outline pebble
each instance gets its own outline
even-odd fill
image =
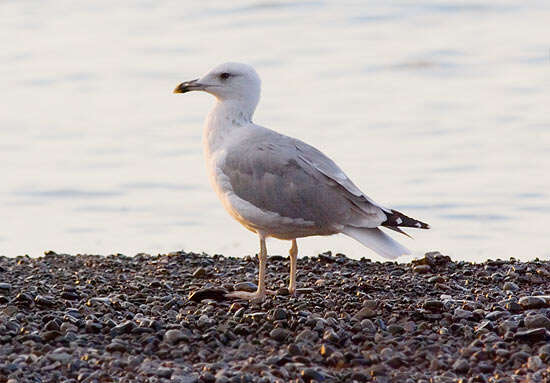
[[[251,282],[240,282],[236,284],[233,287],[235,291],[240,291],[253,292],[257,291],[257,286],[255,283]]]
[[[443,310],[444,306],[443,302],[439,300],[428,300],[424,302],[423,307],[424,309],[437,312]]]
[[[163,338],[165,342],[170,343],[168,344],[174,345],[178,343],[180,341],[186,339],[186,338],[182,331],[178,329],[171,329],[166,331]]]
[[[116,337],[121,335],[124,334],[129,333],[137,326],[131,321],[126,321],[124,322],[119,324],[114,327],[110,330],[110,333],[112,337]]]
[[[460,373],[465,373],[469,371],[470,367],[468,361],[464,359],[457,359],[459,360],[455,361],[452,367],[455,372]]]
[[[37,295],[34,300],[36,305],[42,306],[51,307],[55,305],[56,303],[53,298],[52,296]]]
[[[550,362],[550,344],[545,344],[547,345],[542,345],[538,350],[538,355],[541,359],[542,361],[546,362]]]
[[[530,315],[524,318],[525,327],[526,327],[530,329],[539,328],[545,328],[550,331],[550,319],[544,315],[540,314],[536,314],[534,315]]]
[[[375,309],[370,307],[364,307],[361,309],[356,313],[355,312],[354,318],[360,321],[364,319],[372,318],[376,316],[377,314]]]
[[[519,299],[518,303],[525,309],[536,309],[548,307],[550,306],[547,302],[547,300],[542,297],[532,296],[527,296]]]
[[[329,328],[331,329],[326,330],[323,336],[323,340],[336,344],[340,343],[341,339],[336,333],[333,329]]]
[[[196,278],[204,278],[207,274],[207,273],[206,269],[202,267],[197,267],[199,268],[195,269],[192,275]]]
[[[162,378],[170,378],[173,372],[173,369],[165,367],[159,367],[156,371],[156,375]]]
[[[542,328],[536,328],[538,329],[534,329],[523,331],[518,331],[514,336],[514,338],[520,341],[536,342],[539,341],[546,340],[549,336],[548,332],[546,329]]]
[[[318,382],[322,382],[326,379],[324,375],[312,368],[307,368],[302,370],[300,375],[305,382],[308,383],[312,381]]]
[[[430,265],[417,265],[413,267],[413,272],[420,274],[426,274],[431,272],[432,270]]]
[[[282,328],[274,328],[270,333],[270,337],[279,342],[284,342],[290,334],[291,333],[287,330]]]
[[[297,342],[302,342],[313,343],[319,338],[316,332],[313,331],[309,329],[305,329],[298,333],[299,334],[295,338]]]
[[[281,308],[276,308],[278,309],[274,309],[272,314],[271,317],[274,320],[283,320],[287,319],[287,311]]]
[[[73,324],[69,322],[63,322],[60,326],[59,328],[61,332],[65,333],[70,332],[76,332],[78,331],[78,327]]]
[[[510,281],[504,283],[503,288],[504,291],[517,291],[520,289],[518,285],[512,282],[508,282]]]
[[[123,353],[127,351],[127,349],[128,349],[126,344],[121,342],[112,342],[106,346],[106,350],[109,352],[119,352]]]
[[[473,317],[473,315],[472,311],[466,310],[460,308],[456,308],[458,309],[455,309],[453,317],[460,320],[461,319],[469,319]]]
[[[0,258],[0,374],[5,380],[86,383],[114,380],[124,383],[146,380],[152,383],[198,383],[367,382],[442,383],[459,381],[507,383],[515,381],[543,382],[548,379],[547,366],[550,361],[550,338],[548,301],[550,261],[490,261],[480,264],[453,261],[438,252],[430,253],[411,264],[349,259],[342,255],[300,258],[298,264],[300,288],[295,296],[267,296],[265,302],[229,301],[224,294],[233,290],[256,291],[256,284],[241,281],[257,277],[257,261],[180,252],[167,255],[106,256],[84,255],[73,256],[51,253],[45,258]],[[288,285],[288,258],[275,256],[268,261],[267,287],[276,290]]]
[[[536,356],[529,356],[527,363],[527,366],[530,370],[535,371],[539,370],[543,365],[543,362],[540,357],[535,355]]]

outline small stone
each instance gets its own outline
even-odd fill
[[[114,337],[131,332],[136,326],[132,321],[126,321],[112,328],[110,332],[111,336]]]
[[[364,307],[358,311],[354,316],[354,318],[360,321],[364,319],[372,318],[376,316],[377,315],[376,310],[370,307]]]
[[[287,319],[287,311],[281,308],[276,308],[278,309],[274,309],[271,316],[273,320],[283,320]]]
[[[166,343],[173,345],[177,344],[180,341],[185,339],[186,338],[182,331],[177,329],[171,329],[166,331],[163,338]]]
[[[270,337],[275,340],[279,342],[281,342],[285,341],[290,334],[291,333],[287,330],[282,328],[274,328],[270,333]]]
[[[452,367],[455,372],[460,373],[464,373],[468,372],[469,368],[469,365],[467,360],[463,359],[458,359],[453,365]]]
[[[106,346],[106,350],[109,352],[119,352],[123,353],[127,351],[127,345],[121,342],[112,342]]]
[[[492,311],[485,316],[486,319],[490,321],[495,321],[499,319],[500,318],[507,317],[510,315],[508,311]]]
[[[487,361],[482,361],[477,364],[477,369],[478,367],[480,371],[484,373],[490,373],[494,371],[494,366]]]
[[[402,357],[398,356],[394,356],[387,360],[386,363],[389,366],[394,369],[397,369],[401,367],[402,366],[407,365],[407,364],[403,359]]]
[[[396,336],[404,333],[405,331],[404,327],[398,324],[392,324],[388,326],[388,330],[392,335]]]
[[[518,313],[522,311],[523,309],[523,307],[519,304],[516,302],[508,302],[505,306],[506,310],[507,310],[512,313]]]
[[[198,278],[204,278],[206,275],[207,274],[206,269],[202,268],[204,267],[199,267],[192,273],[193,277]]]
[[[233,302],[230,307],[228,312],[230,313],[234,313],[236,312],[243,307],[240,303],[236,302]]]
[[[227,292],[225,289],[215,288],[207,288],[203,289],[200,289],[193,292],[189,295],[189,300],[196,302],[200,302],[206,299],[212,299],[218,301],[223,301],[228,299],[226,296]]]
[[[429,278],[428,277],[428,282],[431,283],[444,283],[446,281],[445,278],[439,275],[436,275]]]
[[[437,312],[441,311],[444,307],[444,305],[442,301],[438,300],[428,300],[424,302],[423,307],[424,309],[432,311]]]
[[[164,367],[159,367],[156,371],[156,375],[162,378],[170,378],[173,372],[174,371],[170,368]]]
[[[214,324],[216,322],[204,313],[203,315],[201,315],[197,321],[197,327],[202,328],[200,329],[206,328]]]
[[[545,328],[550,331],[550,319],[545,316],[546,315],[538,314],[534,314],[536,315],[532,315],[525,317],[524,322],[526,327],[530,329],[539,328]]]
[[[327,344],[322,344],[319,352],[322,356],[327,357],[333,353],[334,352],[334,348],[331,346]]]
[[[343,354],[339,351],[334,351],[328,356],[327,361],[329,364],[335,366],[335,367],[340,368],[345,364],[345,358]]]
[[[290,292],[287,287],[282,287],[277,290],[277,295],[280,296],[289,296],[290,294]]]
[[[550,306],[547,302],[543,297],[535,296],[527,296],[519,299],[518,303],[525,309],[536,309],[548,307]]]
[[[325,380],[325,376],[314,369],[312,368],[304,368],[300,373],[301,376],[303,380],[307,383],[311,382],[312,380],[317,382],[321,382]]]
[[[426,274],[431,272],[431,266],[429,265],[417,265],[412,268],[413,272],[420,274]]]
[[[203,372],[200,377],[200,379],[201,383],[215,383],[216,378],[215,377],[214,375],[209,372]]]
[[[96,322],[92,320],[86,320],[85,324],[85,328],[87,333],[99,333],[103,327],[101,323]]]
[[[240,307],[234,314],[233,316],[234,318],[238,318],[243,317],[245,312],[245,308],[244,307]]]
[[[49,331],[53,330],[57,330],[56,331],[60,329],[60,327],[57,321],[55,320],[49,320],[44,327],[44,329]]]
[[[540,357],[538,356],[530,356],[528,359],[527,364],[528,368],[533,371],[536,371],[540,369],[543,365],[543,363]]]
[[[253,292],[257,291],[257,287],[258,288],[256,284],[252,282],[241,282],[239,283],[238,283],[233,286],[234,290],[239,291]]]
[[[9,317],[15,314],[18,310],[16,306],[10,305],[3,309],[4,314]]]
[[[376,327],[373,322],[369,319],[363,319],[360,323],[361,329],[366,332],[372,333],[376,332]]]
[[[2,282],[0,284],[0,292],[2,293],[6,293],[10,291],[12,287],[10,283]]]
[[[71,355],[66,352],[61,351],[57,352],[56,353],[57,350],[53,352],[49,354],[48,353],[48,358],[54,361],[57,361],[62,363],[66,363],[71,359]]]
[[[32,304],[33,300],[34,301],[31,295],[27,293],[23,292],[21,292],[16,295],[15,300],[16,302],[21,304],[26,305]]]
[[[522,351],[518,351],[518,352],[513,353],[510,358],[512,360],[516,360],[520,362],[521,363],[523,363],[527,361],[530,355],[526,352]]]
[[[61,293],[61,298],[68,300],[76,300],[80,299],[80,297],[77,293],[69,291],[65,291]]]
[[[541,346],[538,350],[538,355],[541,359],[543,361],[547,363],[550,362],[550,344],[548,344]]]
[[[52,330],[48,331],[42,332],[40,336],[41,338],[44,342],[48,342],[53,340],[62,335],[59,331],[55,330]]]
[[[38,295],[37,295],[34,300],[37,305],[45,307],[51,307],[55,305],[55,303],[54,298],[50,296]]]
[[[70,332],[78,332],[78,327],[73,324],[69,322],[63,322],[60,327],[60,331],[64,333]]]
[[[292,356],[298,356],[302,355],[302,351],[298,345],[294,343],[292,343],[288,345],[288,353]]]
[[[336,344],[340,343],[341,339],[332,328],[328,328],[330,329],[326,330],[323,336],[323,339],[334,344]]]
[[[473,317],[473,315],[472,311],[466,310],[460,308],[456,308],[458,309],[455,309],[453,317],[456,319],[469,319]]]
[[[519,290],[519,286],[517,284],[508,281],[504,283],[503,288],[504,291],[515,291]]]
[[[519,331],[514,335],[514,339],[521,341],[534,342],[545,340],[549,337],[548,331],[546,329],[542,328],[538,328],[536,329],[529,330],[523,331]]]
[[[304,329],[295,338],[297,342],[299,342],[314,343],[318,338],[318,337],[317,333],[313,331],[308,329]]]

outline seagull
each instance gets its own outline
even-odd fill
[[[302,141],[255,124],[252,118],[260,98],[261,80],[253,67],[242,63],[228,62],[214,68],[200,78],[180,83],[172,93],[186,93],[192,91],[204,91],[214,96],[217,100],[206,118],[203,133],[203,147],[210,182],[228,213],[245,227],[258,235],[260,244],[257,292],[238,291],[229,293],[229,297],[260,301],[264,300],[267,293],[273,293],[265,288],[265,279],[267,258],[266,237],[292,241],[290,249],[290,278],[288,290],[291,295],[296,294],[297,239],[310,236],[324,236],[342,233],[356,240],[385,258],[393,259],[411,252],[382,231],[379,226],[407,235],[400,227],[428,229],[430,225],[376,203],[361,191],[330,158],[314,147]]]

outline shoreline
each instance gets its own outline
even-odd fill
[[[223,293],[236,289],[254,289],[257,276],[257,263],[253,257],[237,258],[180,252],[157,256],[142,254],[134,256],[65,255],[49,252],[43,257],[0,257],[0,382],[120,382],[225,383],[232,382],[437,382],[491,382],[550,381],[550,261],[489,260],[483,263],[455,262],[436,251],[410,263],[374,262],[365,259],[357,260],[327,253],[298,259],[298,296],[287,296],[288,257],[274,256],[268,258],[266,281],[269,289],[278,290],[279,296],[269,296],[262,304],[226,299]]]

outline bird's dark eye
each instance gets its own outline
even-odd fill
[[[219,77],[223,80],[227,80],[231,75],[230,73],[224,72],[225,73],[221,73]]]

